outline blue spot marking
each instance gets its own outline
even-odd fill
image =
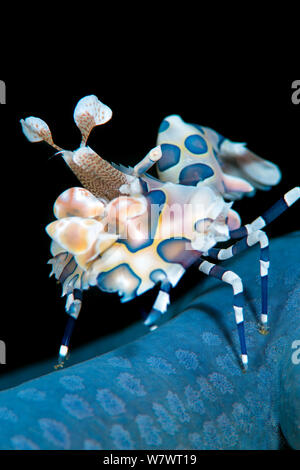
[[[148,192],[148,186],[146,182],[147,181],[144,181],[140,176],[139,181],[141,185],[143,195],[144,194]]]
[[[157,252],[160,257],[166,262],[179,263],[185,268],[189,267],[195,261],[199,258],[199,252],[190,249],[190,240],[183,238],[169,238],[169,239],[161,241],[157,247]]]
[[[150,191],[146,196],[146,197],[150,204],[156,205],[160,206],[160,211],[162,208],[162,207],[166,200],[166,196],[164,192],[160,190],[152,190],[154,191]]]
[[[132,291],[128,292],[124,292],[120,302],[126,302],[130,300],[136,296],[136,292],[141,282],[141,280],[133,271],[127,263],[124,263],[106,272],[101,272],[97,277],[97,285],[101,290],[112,293],[112,292],[116,292],[120,289],[115,284],[111,285],[111,278],[117,270],[123,271],[121,270],[126,270],[126,275],[134,279],[136,286]]]
[[[205,139],[202,137],[196,134],[195,134],[186,138],[185,142],[185,146],[190,152],[198,155],[202,154],[207,153],[208,149],[208,147]]]
[[[210,166],[203,164],[199,163],[190,165],[189,165],[182,169],[179,176],[179,183],[185,185],[192,186],[196,186],[198,182],[203,181],[208,178],[214,175],[214,172]]]
[[[151,281],[154,281],[152,282],[157,283],[165,279],[167,276],[164,270],[160,269],[156,269],[151,272],[149,278],[150,276]]]
[[[168,121],[167,120],[163,120],[159,128],[159,132],[158,130],[159,133],[163,132],[168,129],[170,125]]]
[[[162,152],[162,156],[158,162],[158,168],[160,171],[164,171],[174,166],[179,162],[180,158],[180,149],[178,146],[171,144],[162,144],[161,147]]]
[[[166,196],[164,192],[160,190],[153,190],[144,195],[147,200],[150,207],[149,221],[148,228],[148,236],[146,241],[138,243],[133,246],[127,238],[121,239],[121,237],[118,241],[118,243],[124,244],[130,252],[134,253],[151,245],[153,242],[156,233],[159,217],[166,201]]]

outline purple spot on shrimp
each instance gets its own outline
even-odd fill
[[[158,132],[161,133],[168,129],[170,125],[168,121],[167,120],[163,120],[161,124],[160,125]]]
[[[198,163],[196,164],[189,165],[182,169],[179,175],[179,183],[183,185],[196,186],[199,182],[211,177],[214,175],[214,172],[210,166],[203,164]]]
[[[193,134],[186,138],[185,142],[185,146],[190,152],[198,155],[201,154],[207,153],[208,149],[207,143],[205,139],[201,136],[197,134]]]
[[[181,152],[179,147],[175,145],[171,144],[162,144],[161,146],[162,156],[158,162],[157,164],[158,166],[159,171],[164,171],[174,166],[179,162],[180,158],[180,154]]]

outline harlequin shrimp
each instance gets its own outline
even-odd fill
[[[268,294],[269,244],[267,234],[261,230],[300,198],[300,187],[292,188],[284,197],[250,224],[243,226],[239,214],[232,209],[233,201],[247,195],[253,195],[256,189],[266,190],[280,182],[281,174],[276,165],[259,157],[249,150],[244,143],[235,143],[208,128],[186,123],[178,115],[166,116],[159,129],[157,145],[134,167],[110,164],[86,145],[93,127],[106,123],[112,116],[112,110],[91,94],[81,99],[74,110],[74,120],[82,135],[81,145],[74,151],[65,150],[55,145],[48,125],[37,117],[28,117],[20,122],[24,133],[30,142],[44,141],[56,149],[79,180],[82,186],[65,190],[54,203],[55,220],[45,228],[51,239],[52,273],[62,286],[62,295],[66,297],[66,311],[69,317],[59,352],[58,366],[63,366],[68,353],[71,334],[82,305],[82,292],[94,286],[107,293],[118,292],[121,302],[127,302],[159,284],[159,292],[152,308],[144,323],[153,330],[160,316],[165,313],[170,302],[170,289],[175,287],[189,267],[197,262],[202,273],[216,278],[230,285],[233,291],[233,306],[241,350],[241,363],[244,371],[248,364],[244,327],[242,279],[235,273],[205,259],[225,260],[256,244],[260,244],[260,269],[262,292],[260,333],[268,333]],[[154,164],[157,168],[158,178],[147,173]],[[216,247],[217,243],[233,241],[228,248]]]

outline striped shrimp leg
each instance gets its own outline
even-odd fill
[[[248,369],[248,357],[246,345],[244,326],[244,322],[243,309],[244,305],[243,284],[241,278],[237,274],[205,260],[202,260],[199,266],[199,270],[206,275],[214,277],[218,279],[231,285],[233,292],[233,305],[239,338],[241,351],[241,355],[242,363],[244,371]]]
[[[170,302],[170,298],[169,293],[172,286],[170,282],[167,279],[161,282],[160,289],[150,313],[148,315],[144,322],[145,325],[149,327],[151,331],[157,328],[156,322],[160,317],[163,314],[167,311],[168,306]]]
[[[260,333],[264,334],[268,334],[268,273],[270,264],[269,257],[269,241],[267,236],[264,231],[258,230],[244,237],[244,238],[228,248],[224,249],[210,249],[207,255],[215,259],[222,260],[226,260],[244,251],[248,248],[258,243],[260,244],[260,270],[261,282],[262,302],[260,320]]]
[[[58,361],[54,368],[57,369],[63,367],[65,361],[68,357],[69,351],[69,345],[73,330],[74,330],[75,324],[80,312],[82,303],[82,290],[76,288],[71,290],[67,293],[67,297],[65,309],[67,314],[69,315],[67,322],[59,351]]]
[[[251,223],[247,225],[243,226],[236,230],[230,231],[230,238],[235,239],[242,238],[252,233],[265,227],[277,218],[296,202],[300,199],[300,187],[295,187],[289,191],[270,208],[264,212],[261,216],[256,219]]]

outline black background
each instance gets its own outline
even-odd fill
[[[2,273],[1,332],[0,337],[7,345],[7,365],[0,368],[2,374],[57,354],[66,321],[64,310],[65,299],[61,298],[61,289],[53,278],[49,279],[49,238],[43,228],[53,220],[52,208],[54,201],[62,191],[79,183],[60,157],[54,155],[55,151],[44,143],[29,143],[21,131],[19,120],[31,115],[44,119],[49,124],[55,143],[66,149],[76,149],[80,142],[80,134],[73,120],[73,110],[78,100],[87,94],[94,94],[114,111],[112,120],[103,126],[93,130],[88,143],[96,151],[107,160],[132,165],[136,163],[155,145],[157,130],[162,119],[169,114],[180,114],[185,121],[212,127],[231,140],[247,142],[250,149],[279,165],[283,175],[281,183],[269,192],[260,192],[252,199],[246,198],[233,206],[239,212],[244,223],[250,222],[275,202],[287,191],[299,183],[299,129],[300,107],[292,104],[292,79],[268,78],[236,72],[209,73],[197,69],[194,64],[155,63],[141,67],[138,58],[133,67],[125,62],[106,65],[56,70],[50,67],[46,70],[24,71],[23,75],[10,76],[3,74],[0,78],[7,83],[7,104],[0,106],[2,217],[2,245],[1,268]],[[83,306],[72,341],[72,346],[77,347],[140,319],[142,310],[149,310],[154,299],[153,290],[127,304],[121,305],[117,296],[105,294],[95,288],[85,292]],[[294,207],[271,225],[267,231],[271,238],[299,229],[299,207]],[[175,296],[189,288],[190,284],[197,282],[196,271],[192,270],[175,290]],[[284,252],[279,254],[284,269]]]

